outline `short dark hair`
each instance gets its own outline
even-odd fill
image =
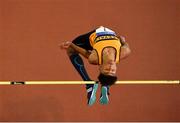
[[[99,80],[102,86],[110,86],[114,84],[115,84],[116,80],[117,82],[117,77],[115,76],[107,75],[100,73],[98,77]]]

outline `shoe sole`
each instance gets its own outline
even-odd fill
[[[94,104],[96,100],[96,93],[98,88],[98,84],[94,84],[93,90],[90,98],[88,104],[90,106]]]
[[[109,102],[109,100],[107,92],[107,88],[106,87],[102,87],[101,89],[101,93],[102,95],[100,99],[100,103],[104,105],[104,104],[108,104]]]

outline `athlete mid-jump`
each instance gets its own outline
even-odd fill
[[[86,58],[87,58],[90,64],[97,65],[99,66],[99,74],[98,79],[102,86],[101,87],[101,92],[100,103],[103,104],[108,104],[109,100],[108,96],[109,94],[109,87],[114,84],[117,81],[116,70],[117,69],[116,64],[119,63],[120,59],[124,59],[125,58],[129,55],[131,51],[128,44],[125,40],[125,38],[121,36],[117,36],[115,32],[108,28],[101,26],[88,33],[81,35],[76,38],[71,42],[68,41],[63,43],[60,45],[61,49],[66,49],[71,62],[83,79],[85,81],[92,81],[88,75],[85,69],[83,61],[79,54],[80,54]],[[98,87],[98,83],[94,84],[86,84],[87,93],[88,101],[88,105],[93,105],[96,99],[96,92]]]

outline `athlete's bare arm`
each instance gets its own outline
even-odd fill
[[[65,42],[60,45],[61,49],[68,49],[66,50],[73,48],[71,49],[76,50],[74,51],[80,54],[86,58],[88,58],[90,56],[91,52],[80,47],[76,45],[71,42],[67,41],[68,42]]]
[[[130,55],[131,51],[131,50],[127,42],[126,42],[124,37],[120,36],[121,41],[122,45],[121,50],[120,59],[124,59],[128,57]]]

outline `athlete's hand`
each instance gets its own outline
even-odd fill
[[[120,38],[123,42],[127,42],[126,41],[124,36],[120,36]]]
[[[125,37],[123,36],[119,36],[120,40],[123,46],[126,42]]]
[[[63,43],[59,45],[61,49],[67,49],[72,43],[73,42],[65,41],[67,42],[63,42]]]

